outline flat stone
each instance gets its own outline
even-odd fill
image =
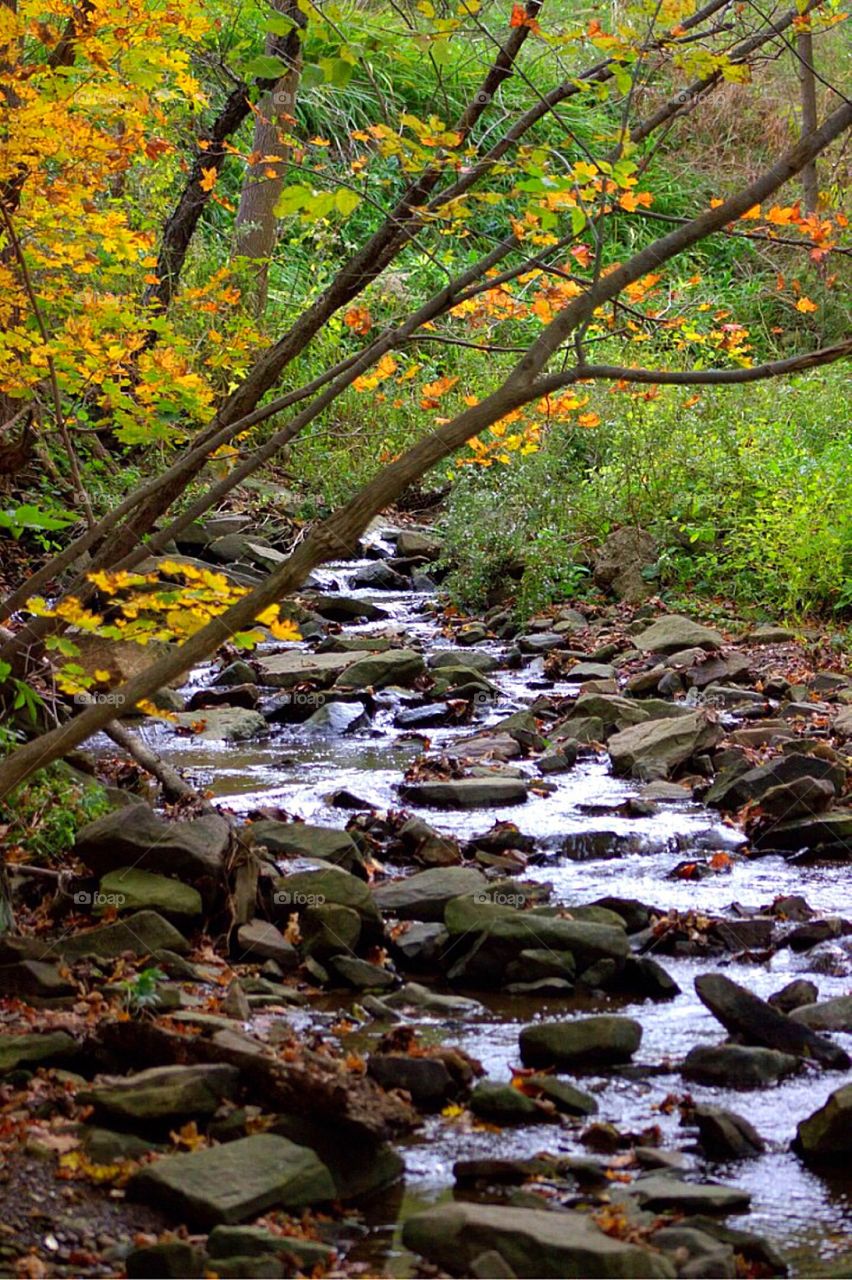
[[[305,682],[318,683],[324,687],[332,683],[350,666],[358,659],[371,657],[368,650],[343,653],[309,653],[293,649],[279,653],[258,658],[258,681],[263,684],[281,688],[289,688]]]
[[[659,1248],[679,1266],[679,1274],[685,1276],[712,1277],[716,1280],[734,1280],[738,1273],[735,1255],[732,1247],[701,1231],[679,1226],[659,1228],[650,1238],[651,1244]]]
[[[450,648],[434,650],[427,660],[427,666],[432,670],[439,670],[443,668],[461,666],[476,671],[487,673],[496,669],[499,664],[497,659],[487,652],[468,648],[458,649]]]
[[[393,971],[382,966],[374,964],[355,956],[337,955],[329,959],[329,967],[348,986],[361,990],[375,990],[392,988],[398,984],[399,979]]]
[[[473,868],[453,867],[428,868],[404,879],[378,886],[373,891],[374,900],[381,911],[401,918],[425,921],[443,921],[445,908],[450,901],[457,897],[484,891],[489,884],[484,875]]]
[[[0,966],[0,995],[23,999],[29,1002],[62,1000],[76,994],[76,987],[61,975],[56,965],[36,960],[24,960],[19,963]]]
[[[61,1061],[76,1056],[80,1051],[77,1042],[68,1033],[61,1031],[20,1035],[4,1034],[0,1035],[0,1074],[23,1068],[33,1068],[57,1060]]]
[[[129,866],[161,874],[176,875],[191,880],[203,876],[220,878],[230,840],[230,829],[226,821],[218,815],[208,815],[186,822],[166,822],[143,804],[109,812],[79,830],[74,846],[74,854],[97,874],[103,874],[119,867]]]
[[[633,1019],[610,1015],[601,1015],[561,1022],[544,1022],[530,1025],[522,1029],[519,1040],[522,1060],[525,1066],[570,1069],[623,1063],[629,1061],[638,1048],[642,1038],[642,1025]]]
[[[222,1223],[231,1224],[260,1214],[273,1207],[297,1210],[336,1198],[336,1189],[329,1170],[312,1150],[273,1134],[257,1134],[222,1145],[165,1158],[140,1170],[128,1185],[128,1192],[135,1197],[160,1205],[179,1219],[184,1219],[203,1228]]]
[[[676,1211],[726,1214],[748,1211],[751,1203],[751,1195],[742,1189],[711,1183],[689,1183],[675,1177],[653,1173],[630,1184],[629,1194],[636,1198],[642,1208],[652,1212]]]
[[[94,956],[100,959],[112,959],[126,952],[142,957],[155,954],[161,950],[167,950],[182,955],[189,951],[189,943],[179,931],[156,912],[146,909],[135,913],[122,920],[57,940],[51,946],[66,959],[75,959],[85,956]]]
[[[705,650],[716,650],[724,644],[723,637],[716,631],[697,623],[686,617],[678,615],[667,615],[658,619],[634,638],[635,647],[649,653],[670,653],[695,646]]]
[[[822,815],[801,818],[788,822],[775,824],[755,841],[757,848],[792,852],[805,851],[816,856],[822,851],[830,851],[837,854],[843,861],[848,861],[852,848],[852,808],[836,808]]]
[[[496,807],[524,802],[527,798],[527,784],[523,779],[495,777],[489,778],[474,777],[450,781],[428,781],[404,784],[400,788],[401,797],[408,803],[438,808],[453,809]]]
[[[510,1084],[494,1081],[480,1081],[471,1093],[469,1101],[470,1110],[479,1118],[500,1125],[522,1124],[535,1123],[553,1119],[553,1115],[540,1105],[534,1098],[523,1093]]]
[[[598,1103],[592,1095],[563,1080],[548,1074],[530,1076],[526,1078],[526,1085],[537,1090],[563,1114],[575,1116],[588,1116],[598,1113]]]
[[[252,846],[264,846],[271,855],[292,858],[311,858],[346,867],[350,867],[360,861],[357,847],[347,831],[307,823],[278,821],[273,819],[261,819],[246,826],[243,830],[245,837]]]
[[[92,1087],[77,1092],[77,1102],[93,1105],[97,1111],[124,1120],[150,1120],[175,1119],[184,1116],[211,1116],[225,1099],[233,1097],[239,1078],[239,1071],[235,1067],[223,1064],[197,1064],[199,1065],[154,1067],[126,1077],[105,1077],[97,1080]]]
[[[252,709],[240,707],[217,707],[196,711],[182,712],[174,717],[178,726],[192,731],[192,736],[205,741],[239,742],[265,736],[269,731],[268,723],[260,712]]]
[[[483,1254],[493,1251],[503,1260],[512,1276],[553,1278],[578,1277],[673,1277],[677,1273],[667,1257],[603,1233],[588,1215],[569,1210],[553,1211],[458,1201],[444,1203],[410,1217],[403,1223],[403,1245],[428,1259],[451,1276],[471,1276],[473,1263]]]
[[[219,1225],[208,1235],[207,1248],[211,1257],[219,1259],[230,1259],[234,1257],[253,1258],[268,1256],[282,1256],[296,1261],[300,1268],[311,1272],[318,1264],[324,1267],[333,1259],[334,1248],[322,1241],[278,1234],[261,1227]]]
[[[317,709],[301,726],[301,732],[306,733],[339,735],[355,731],[368,723],[364,705],[358,702],[329,701]]]
[[[800,1063],[796,1057],[770,1049],[740,1045],[726,1044],[717,1046],[703,1045],[694,1047],[688,1054],[681,1067],[683,1077],[703,1084],[745,1089],[763,1087],[773,1083],[799,1069]]]
[[[144,909],[149,908],[167,915],[187,916],[192,917],[200,915],[202,911],[202,897],[196,889],[176,879],[163,876],[134,867],[124,867],[107,873],[101,879],[99,889],[104,901],[95,908],[104,910],[113,904],[119,911]]]

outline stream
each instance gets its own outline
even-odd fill
[[[797,954],[782,948],[768,960],[660,957],[682,992],[671,1001],[515,996],[463,990],[486,1006],[482,1015],[415,1018],[425,1034],[459,1046],[482,1062],[490,1078],[508,1081],[519,1060],[518,1029],[537,1018],[616,1009],[639,1019],[645,1029],[638,1062],[654,1071],[588,1076],[581,1083],[597,1096],[600,1120],[634,1132],[659,1124],[664,1148],[684,1150],[695,1172],[749,1191],[752,1209],[732,1222],[770,1237],[799,1276],[827,1270],[852,1257],[852,1172],[813,1173],[787,1148],[797,1124],[852,1078],[852,1073],[805,1071],[777,1086],[746,1092],[684,1084],[676,1065],[695,1044],[722,1042],[725,1033],[694,992],[694,977],[719,968],[764,999],[795,977],[814,976],[822,1000],[848,993],[852,958],[838,946],[817,975],[811,972],[818,953]],[[569,772],[554,775],[551,795],[531,794],[525,805],[468,811],[406,808],[458,840],[483,832],[497,820],[510,820],[535,839],[544,859],[527,867],[522,876],[552,885],[552,904],[577,905],[608,895],[638,899],[662,909],[696,910],[718,918],[755,910],[782,894],[801,894],[818,915],[839,915],[849,908],[848,884],[838,868],[792,866],[780,857],[734,860],[730,871],[698,881],[666,878],[686,857],[736,849],[743,837],[713,812],[689,800],[660,803],[649,816],[625,816],[623,802],[642,793],[641,784],[611,776],[606,755],[580,760]],[[367,728],[345,735],[306,733],[301,726],[279,725],[261,740],[227,744],[177,736],[166,722],[145,722],[144,737],[170,762],[237,816],[262,807],[279,807],[312,823],[343,829],[354,810],[333,807],[325,797],[344,788],[378,810],[398,809],[401,774],[424,750],[423,739],[392,725],[402,694],[386,690],[376,694],[378,710]],[[454,1160],[477,1156],[528,1156],[542,1150],[587,1155],[578,1137],[583,1126],[520,1125],[497,1132],[463,1126],[437,1114],[399,1146],[406,1161],[405,1184],[378,1197],[367,1213],[371,1230],[350,1256],[375,1274],[411,1276],[419,1264],[399,1243],[399,1219],[452,1194]],[[426,653],[454,642],[443,634],[434,592],[358,591],[349,584],[354,574],[374,560],[330,564],[316,574],[320,586],[373,600],[391,618],[345,628],[346,637],[396,633]],[[746,1115],[766,1141],[766,1154],[726,1166],[705,1162],[679,1123],[678,1108],[659,1107],[668,1094],[688,1092],[696,1099]],[[451,750],[454,741],[532,704],[538,696],[576,695],[577,685],[543,679],[543,658],[527,657],[520,669],[499,668],[488,676],[501,689],[498,699],[483,698],[470,724],[426,730],[432,753]],[[313,1006],[290,1014],[264,1014],[326,1027],[358,1000],[350,996],[321,996]],[[367,1049],[380,1032],[367,1022],[349,1036],[346,1047]],[[209,666],[193,672],[184,694],[208,684],[214,671]],[[503,662],[509,642],[478,644]],[[852,1035],[837,1034],[836,1041],[852,1052]],[[559,852],[570,835],[575,857]]]

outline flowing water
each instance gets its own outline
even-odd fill
[[[638,1059],[655,1069],[644,1078],[589,1076],[580,1083],[597,1094],[601,1119],[633,1132],[659,1124],[665,1147],[686,1149],[697,1172],[749,1190],[753,1209],[732,1221],[768,1235],[788,1258],[796,1275],[852,1266],[852,1173],[847,1169],[830,1176],[809,1171],[787,1148],[797,1125],[852,1075],[808,1070],[777,1087],[743,1092],[691,1085],[692,1097],[746,1115],[768,1143],[765,1155],[726,1166],[707,1164],[693,1151],[676,1109],[659,1108],[667,1094],[687,1092],[675,1065],[696,1043],[721,1043],[725,1033],[693,993],[694,976],[727,965],[729,975],[764,998],[794,977],[808,976],[815,959],[783,949],[764,962],[729,962],[727,958],[660,959],[682,989],[672,1002],[618,1001],[619,1010],[640,1019],[645,1031]],[[571,772],[554,776],[555,792],[509,808],[466,812],[412,809],[434,826],[461,839],[484,831],[496,820],[510,819],[552,854],[523,874],[552,884],[554,902],[577,905],[609,894],[636,898],[660,908],[696,909],[716,917],[766,906],[779,894],[801,893],[818,914],[840,914],[849,908],[848,881],[840,868],[792,867],[779,857],[735,861],[730,872],[696,882],[666,879],[683,857],[736,847],[742,838],[710,811],[690,801],[662,804],[651,817],[628,817],[612,811],[640,790],[637,783],[611,777],[605,758],[580,761]],[[308,821],[343,828],[353,813],[330,806],[325,797],[343,787],[379,809],[401,807],[396,789],[403,771],[422,751],[423,741],[392,726],[397,697],[385,692],[369,728],[346,736],[306,734],[299,726],[274,727],[266,740],[224,745],[175,736],[165,725],[146,727],[146,735],[162,754],[235,814],[264,806],[279,806]],[[369,1267],[393,1276],[411,1275],[415,1262],[398,1243],[398,1219],[451,1193],[454,1160],[476,1156],[519,1156],[546,1150],[583,1155],[579,1128],[537,1125],[495,1131],[474,1130],[436,1115],[401,1146],[406,1162],[405,1185],[379,1197],[371,1212],[372,1236],[357,1252]],[[588,1000],[499,996],[465,991],[483,1002],[484,1013],[459,1019],[418,1017],[418,1026],[479,1058],[492,1078],[507,1079],[518,1060],[519,1027],[539,1016],[559,1017],[596,1008]],[[452,642],[440,634],[433,597],[424,593],[356,592],[347,585],[351,575],[369,561],[330,565],[317,576],[331,587],[371,599],[392,615],[391,620],[345,628],[348,636],[396,630],[427,652]],[[428,731],[433,752],[531,703],[544,691],[551,697],[576,692],[576,685],[543,681],[542,659],[532,659],[521,670],[497,670],[488,677],[501,688],[501,698],[478,707],[475,724]],[[814,974],[822,1000],[852,991],[852,957],[840,948],[820,948],[830,972]],[[591,856],[574,861],[557,852],[568,835],[599,837],[588,845]],[[308,1017],[327,1026],[333,1019],[335,1001],[326,998]],[[196,670],[186,691],[208,683],[210,669]],[[371,1028],[354,1035],[353,1046],[370,1047]],[[480,645],[501,658],[507,645]],[[852,1051],[852,1035],[834,1037]],[[610,998],[596,1009],[615,1007]]]

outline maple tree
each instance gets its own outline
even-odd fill
[[[771,351],[724,305],[698,271],[679,275],[673,264],[712,237],[786,247],[811,265],[812,288],[779,276],[778,291],[804,326],[838,282],[828,265],[844,248],[847,219],[832,200],[816,209],[781,203],[783,188],[843,136],[852,119],[849,103],[834,95],[823,118],[748,182],[678,215],[658,206],[654,164],[661,137],[690,118],[722,84],[756,84],[768,58],[833,31],[846,17],[835,4],[803,3],[769,16],[717,0],[626,6],[610,30],[601,18],[549,18],[541,0],[506,8],[465,0],[441,10],[422,0],[412,13],[372,15],[304,1],[263,16],[254,40],[228,48],[221,19],[181,0],[144,6],[101,1],[43,11],[37,2],[0,6],[0,61],[6,69],[0,159],[1,396],[5,426],[32,412],[38,446],[58,432],[87,526],[1,605],[4,619],[25,610],[24,623],[0,646],[0,673],[25,681],[48,644],[66,663],[60,677],[69,693],[80,679],[69,629],[171,639],[175,650],[115,692],[129,709],[233,635],[250,637],[257,624],[292,635],[272,612],[316,564],[348,552],[371,517],[431,468],[456,454],[456,467],[503,466],[536,448],[554,420],[588,430],[599,424],[587,388],[601,380],[629,398],[660,386],[732,386],[830,363],[850,353],[850,342],[801,343],[792,355]],[[257,588],[237,592],[218,582],[165,583],[142,564],[351,393],[377,402],[413,403],[422,418],[424,434],[323,523]],[[329,139],[299,127],[297,97],[322,85],[344,94],[356,70],[371,78],[379,58],[400,69],[427,61],[435,77],[435,111],[417,114],[388,83],[376,117],[348,129],[344,153],[332,162]],[[279,332],[243,296],[287,249],[288,239],[334,237],[345,247],[332,271],[318,275],[294,318]],[[100,516],[88,501],[78,459],[100,438],[143,451],[148,478]],[[111,720],[115,706],[94,704],[0,763],[0,795]],[[456,118],[439,106],[454,44],[462,39],[475,54],[481,75]],[[470,391],[431,359],[436,348],[470,347],[483,355],[483,390]],[[381,284],[392,264],[424,262],[421,291],[401,305]],[[230,248],[212,261],[195,252],[205,218],[223,229]],[[333,334],[337,355],[318,372],[303,361],[324,334]],[[673,359],[668,366],[633,358],[661,344]],[[225,471],[197,487],[212,456]],[[60,579],[63,593],[46,604],[39,596]],[[245,146],[239,130],[251,120],[254,144]]]

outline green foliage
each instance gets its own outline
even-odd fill
[[[121,981],[118,985],[128,1012],[140,1013],[157,1005],[159,997],[158,984],[165,979],[167,975],[157,967],[147,967],[139,972],[134,978]]]
[[[839,369],[772,384],[716,391],[688,408],[684,390],[668,389],[650,402],[596,390],[591,402],[604,421],[590,432],[558,424],[546,434],[541,452],[486,472],[467,470],[453,489],[447,522],[448,554],[455,567],[448,584],[459,602],[480,606],[504,579],[507,565],[515,565],[517,605],[521,612],[583,591],[591,550],[613,529],[626,524],[646,528],[656,536],[661,551],[656,573],[662,591],[729,597],[742,607],[796,616],[812,611],[847,611],[852,601],[852,446],[844,409],[847,386]]]
[[[109,803],[102,787],[93,780],[84,779],[60,762],[37,772],[4,801],[0,802],[0,831],[5,848],[18,847],[27,858],[36,861],[47,861],[66,854],[73,844],[77,831],[88,822],[108,811]],[[5,728],[0,728],[0,757],[13,749],[17,736]]]

